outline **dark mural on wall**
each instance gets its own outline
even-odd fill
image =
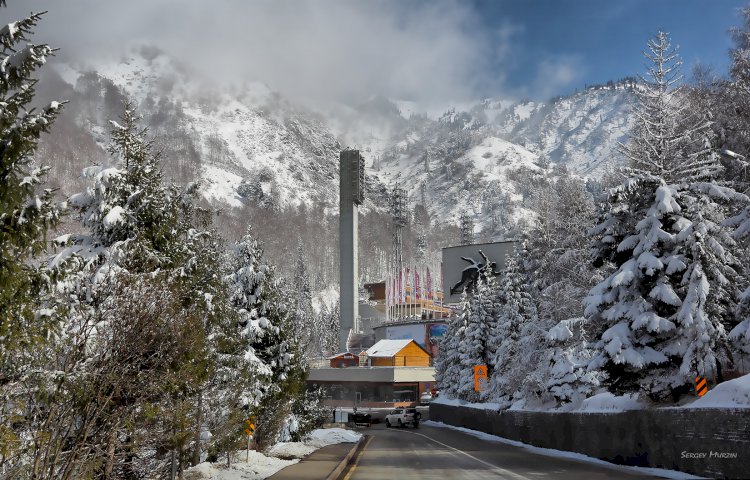
[[[497,262],[491,261],[488,258],[481,250],[477,250],[482,261],[478,261],[470,257],[461,256],[461,258],[470,264],[462,270],[461,276],[461,280],[451,287],[450,291],[451,295],[455,294],[459,294],[465,290],[470,292],[474,288],[480,274],[485,271],[489,271],[492,275],[497,276],[502,272],[497,271]]]
[[[471,292],[475,286],[481,272],[486,269],[493,275],[498,276],[502,273],[507,255],[512,252],[518,242],[509,241],[470,245],[466,245],[443,248],[442,255],[443,290],[446,295],[445,304],[454,304],[459,302],[461,295],[464,291]]]

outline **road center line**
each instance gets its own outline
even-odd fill
[[[468,453],[456,448],[438,441],[421,433],[411,432],[406,431],[403,433],[407,433],[417,435],[429,440],[442,446],[464,455],[478,462],[490,467],[511,478],[519,480],[530,480],[529,478],[505,469],[480,459]],[[348,476],[347,478],[344,480],[348,480]]]
[[[345,476],[343,480],[350,480],[350,479],[358,464],[365,450],[374,437],[370,435],[364,445],[357,454],[354,461],[349,470]]]

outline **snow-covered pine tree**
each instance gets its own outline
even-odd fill
[[[735,46],[730,52],[730,78],[726,80],[717,80],[708,85],[699,85],[704,88],[696,88],[697,92],[708,105],[715,120],[714,130],[717,134],[717,147],[730,153],[724,156],[724,165],[726,169],[724,180],[738,191],[750,195],[750,162],[747,157],[750,150],[750,139],[746,133],[750,128],[750,6],[739,10],[744,25],[730,29]]]
[[[600,369],[607,375],[605,383],[614,393],[643,392],[655,400],[675,399],[689,390],[695,375],[714,376],[728,359],[726,330],[735,323],[730,303],[736,296],[738,271],[741,267],[732,253],[734,243],[720,223],[723,218],[721,203],[742,201],[744,196],[711,182],[698,182],[669,186],[656,176],[633,178],[609,191],[610,211],[603,223],[594,229],[599,262],[612,262],[618,269],[593,289],[585,300],[585,314],[597,339],[596,354],[588,367],[593,370]],[[635,218],[640,218],[632,235],[623,238],[622,224],[617,225],[618,213],[626,211],[635,195],[638,202],[646,198],[646,185],[654,186],[651,206],[644,214],[634,209]],[[636,181],[639,188],[628,189]]]
[[[488,365],[488,378],[491,373],[492,358],[494,351],[492,334],[495,329],[496,319],[496,308],[494,292],[495,285],[494,276],[489,268],[485,268],[480,274],[475,290],[470,294],[469,302],[470,306],[461,341],[458,346],[461,367],[457,390],[459,398],[469,401],[476,401],[480,400],[480,394],[474,390],[474,367],[478,365]]]
[[[294,314],[286,305],[295,305],[276,278],[273,267],[264,263],[262,259],[262,248],[249,231],[235,246],[234,272],[228,277],[233,289],[230,298],[234,307],[240,315],[240,323],[249,339],[245,357],[259,363],[258,371],[264,373],[263,381],[258,383],[252,394],[248,393],[247,398],[253,401],[248,406],[256,418],[255,443],[260,450],[265,450],[275,443],[285,420],[290,413],[294,397],[302,392],[307,371],[302,358],[301,347],[297,341]]]
[[[597,342],[595,346],[596,354],[588,368],[595,370],[600,369],[607,374],[606,383],[611,392],[619,393],[644,391],[658,399],[673,386],[672,372],[666,354],[660,351],[661,342],[671,337],[676,327],[673,319],[682,301],[675,291],[679,289],[679,275],[686,265],[672,254],[675,244],[675,230],[679,231],[680,225],[675,228],[681,208],[675,199],[676,191],[655,179],[649,179],[648,184],[658,184],[652,197],[653,203],[632,234],[624,238],[612,236],[599,226],[595,231],[599,242],[610,247],[617,257],[611,258],[617,269],[602,282],[592,289],[584,301],[586,317],[591,323]],[[624,189],[618,186],[610,192],[610,200],[620,199]],[[623,203],[618,202],[610,207],[616,211],[626,208]]]
[[[531,197],[532,208],[537,214],[536,220],[524,237],[527,247],[528,256],[525,260],[529,265],[531,292],[538,306],[540,319],[548,329],[565,319],[577,317],[582,314],[581,300],[598,279],[587,261],[590,253],[589,239],[579,233],[591,228],[594,222],[595,210],[593,198],[581,181],[567,174],[562,174],[555,182],[542,185],[533,190]]]
[[[682,352],[680,374],[690,379],[696,375],[722,378],[721,366],[731,364],[727,333],[737,325],[736,301],[740,295],[744,267],[736,257],[737,245],[727,228],[723,225],[725,209],[748,203],[748,198],[730,188],[720,186],[713,182],[697,182],[683,186],[679,194],[678,201],[682,207],[683,222],[687,225],[676,234],[677,248],[675,254],[687,265],[681,279],[681,297],[683,301],[677,314],[678,336],[666,350],[672,352]],[[689,389],[691,384],[688,380],[683,388]]]
[[[312,295],[304,247],[300,236],[297,243],[296,254],[294,269],[294,276],[292,284],[295,292],[295,297],[297,302],[295,318],[297,322],[296,329],[301,337],[298,340],[300,344],[305,346],[304,353],[309,358],[315,358],[320,357],[321,353],[319,347],[314,340],[314,318],[312,302]]]
[[[649,63],[646,78],[641,77],[635,92],[637,101],[632,109],[636,121],[628,143],[622,146],[621,151],[630,162],[635,173],[646,173],[664,179],[667,185],[715,178],[720,171],[720,165],[710,143],[711,134],[710,123],[704,116],[705,112],[692,113],[681,89],[682,76],[680,69],[682,62],[667,33],[660,31],[648,43],[644,55]]]
[[[493,355],[489,363],[492,368],[487,391],[483,398],[501,402],[509,402],[514,396],[526,398],[543,388],[545,382],[537,376],[544,371],[539,365],[545,349],[544,331],[537,318],[536,307],[528,290],[529,282],[522,265],[526,255],[526,247],[524,243],[506,258],[505,267],[492,293],[492,300],[495,318],[493,328],[490,335],[494,344],[492,349]]]
[[[584,317],[565,319],[550,329],[546,336],[549,346],[546,359],[548,371],[546,375],[547,389],[557,403],[576,403],[591,395],[599,385],[599,376],[597,372],[588,370],[588,366],[591,360],[592,353],[586,333],[586,327],[587,323]]]
[[[41,295],[45,288],[45,279],[32,264],[32,258],[46,250],[46,232],[58,222],[59,212],[52,199],[52,190],[43,188],[45,177],[49,169],[34,158],[40,136],[48,131],[60,111],[61,103],[53,102],[37,112],[30,106],[35,94],[33,77],[53,51],[48,45],[35,45],[28,43],[34,30],[41,18],[41,14],[34,14],[0,28],[0,143],[0,374],[14,381],[21,371],[29,367],[34,346],[44,341],[54,326],[51,309],[42,309]]]
[[[50,129],[62,106],[61,102],[53,102],[36,112],[31,106],[35,93],[33,77],[53,51],[48,45],[35,45],[28,43],[42,15],[33,14],[23,19],[0,27],[0,176],[0,438],[3,474],[9,478],[29,476],[30,450],[36,441],[38,446],[42,438],[35,436],[40,431],[34,416],[39,410],[36,405],[47,406],[46,387],[54,380],[53,376],[38,373],[48,360],[46,353],[58,331],[58,311],[47,305],[50,295],[50,280],[36,267],[34,258],[46,250],[47,231],[58,223],[59,211],[53,200],[53,190],[43,187],[48,169],[35,155],[40,137]]]
[[[750,354],[750,286],[747,286],[747,279],[746,282],[746,287],[739,296],[736,308],[736,317],[737,324],[730,329],[729,336],[733,349],[741,355],[746,355]],[[724,225],[733,229],[733,237],[738,241],[744,243],[746,256],[750,241],[750,205],[748,205],[736,215],[726,220]]]
[[[462,311],[460,315],[452,317],[448,322],[447,330],[439,345],[438,355],[434,362],[436,383],[440,391],[440,395],[449,398],[458,398],[458,388],[461,372],[460,346],[465,338],[467,321],[471,314],[471,303],[465,291],[461,295],[461,305]]]
[[[715,183],[722,168],[711,148],[713,137],[706,119],[694,120],[677,104],[680,94],[672,89],[679,77],[679,59],[670,48],[667,35],[661,32],[649,42],[650,82],[645,82],[636,109],[637,121],[625,153],[631,160],[633,177],[609,192],[609,204],[603,222],[593,230],[597,245],[596,259],[599,263],[612,262],[618,269],[590,292],[586,300],[586,316],[593,320],[598,340],[591,368],[601,367],[607,374],[607,386],[618,393],[643,391],[655,400],[676,399],[690,388],[692,378],[698,375],[718,375],[721,363],[728,361],[726,331],[734,322],[729,304],[735,296],[739,265],[732,252],[735,245],[722,225],[725,204],[743,201],[744,196]],[[647,199],[652,204],[644,213],[641,202]]]
[[[167,303],[175,302],[190,311],[190,318],[197,318],[202,328],[191,329],[191,335],[176,336],[188,352],[173,360],[170,374],[155,367],[151,379],[159,388],[153,388],[162,395],[145,397],[133,390],[133,397],[114,397],[101,404],[99,414],[109,418],[116,410],[123,421],[107,424],[110,430],[102,429],[101,435],[111,434],[104,470],[128,469],[134,475],[179,464],[179,470],[200,459],[202,428],[210,421],[204,415],[204,399],[222,402],[223,373],[211,382],[210,374],[217,368],[221,370],[230,366],[225,360],[227,319],[225,312],[224,287],[220,264],[220,243],[215,233],[210,231],[208,214],[195,207],[191,198],[196,189],[193,185],[184,190],[163,184],[158,154],[154,152],[146,130],[138,127],[136,113],[128,104],[120,122],[112,122],[112,143],[109,150],[118,161],[118,167],[94,167],[86,170],[86,175],[93,178],[93,187],[71,197],[70,203],[89,233],[64,237],[66,248],[52,259],[47,267],[52,274],[63,276],[57,286],[68,310],[66,337],[60,346],[65,363],[59,370],[91,374],[78,377],[83,383],[74,387],[62,384],[62,392],[84,392],[96,386],[88,381],[100,377],[94,369],[107,365],[97,361],[123,347],[116,342],[100,342],[97,338],[116,327],[102,306],[110,303],[124,285],[157,282],[169,285]],[[163,420],[160,429],[143,430],[147,415],[161,413]],[[165,329],[188,321],[183,310],[170,317]],[[84,409],[93,399],[63,398]],[[165,456],[155,445],[170,445],[173,454]],[[87,460],[95,464],[104,460],[95,457]],[[151,431],[147,438],[139,437],[142,431]],[[85,444],[91,440],[84,436],[78,439]]]

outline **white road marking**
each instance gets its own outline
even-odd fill
[[[499,472],[500,473],[514,479],[521,480],[530,480],[529,477],[524,476],[502,468],[478,458],[468,453],[438,441],[421,433],[411,432],[406,431],[403,433],[407,433],[417,435],[429,440],[442,446],[464,455]]]

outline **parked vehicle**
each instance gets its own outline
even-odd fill
[[[406,408],[406,413],[408,413],[414,415],[415,421],[417,422],[421,421],[422,413],[420,412],[415,408]]]
[[[396,426],[401,427],[405,427],[411,424],[414,428],[418,428],[420,414],[413,408],[406,409],[404,408],[397,408],[390,412],[386,417],[386,427]]]
[[[432,393],[428,391],[426,391],[420,395],[420,404],[422,405],[426,405],[430,403],[432,401],[433,397]]]
[[[371,414],[359,412],[355,409],[353,413],[349,416],[349,420],[356,425],[365,425],[369,427],[372,425],[372,419]]]

